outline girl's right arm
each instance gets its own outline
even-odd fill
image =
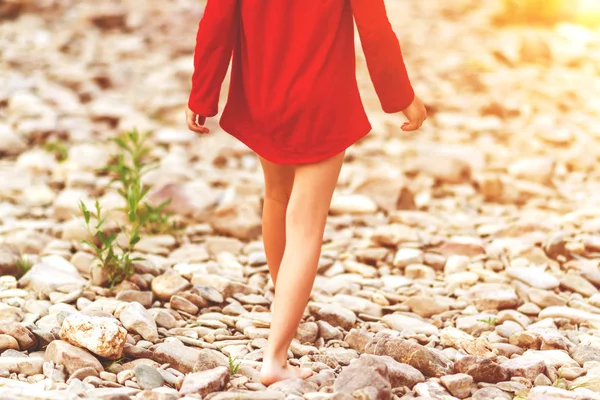
[[[393,30],[387,15],[384,0],[350,0],[370,75],[384,112],[389,113],[403,112],[409,118],[410,124],[403,126],[410,128],[404,130],[413,130],[419,127],[426,118],[425,108],[421,102],[415,95],[406,68],[398,39]]]
[[[194,55],[194,72],[192,78],[192,87],[188,103],[188,126],[191,118],[200,118],[211,117],[217,114],[220,91],[230,63],[234,47],[237,40],[239,28],[239,13],[238,0],[208,0],[202,19],[199,24]]]

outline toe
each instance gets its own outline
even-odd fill
[[[300,371],[302,371],[302,379],[305,379],[313,375],[313,371],[311,369],[307,368],[304,368]]]
[[[294,373],[295,377],[302,379],[305,379],[313,375],[313,371],[309,368],[293,368]]]

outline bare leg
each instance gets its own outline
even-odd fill
[[[291,193],[294,180],[294,167],[287,165],[280,165],[272,163],[260,157],[265,183],[265,192],[262,217],[262,233],[267,262],[273,283],[276,284],[279,269],[284,252],[286,241],[285,222],[286,224],[286,213]]]
[[[290,344],[295,335],[311,292],[314,282],[321,250],[324,230],[333,193],[338,179],[344,156],[344,153],[319,163],[296,166],[293,189],[287,210],[286,223],[286,245],[277,280],[277,289],[275,295],[276,308],[274,312],[260,377],[263,384],[268,385],[284,379],[296,377],[304,378],[310,375],[310,371],[295,369],[287,365],[287,353]]]

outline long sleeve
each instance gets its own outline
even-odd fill
[[[406,69],[398,39],[394,32],[387,16],[384,0],[350,0],[354,16],[365,55],[369,72],[375,89],[385,113],[393,113],[402,111],[412,103],[415,95]]]
[[[226,75],[238,35],[239,27],[239,13],[238,0],[208,0],[203,17],[199,24],[194,55],[194,72],[192,78],[192,88],[188,104],[191,110],[204,117],[212,117],[218,113],[219,97],[223,81]]]

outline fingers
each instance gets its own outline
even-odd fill
[[[417,123],[413,122],[407,122],[402,125],[401,129],[404,131],[410,132],[411,131],[415,131],[419,129],[419,125]]]
[[[189,111],[186,114],[186,120],[188,129],[196,133],[201,134],[206,134],[210,132],[208,128],[204,125],[206,118],[199,115],[193,112]]]
[[[412,121],[404,123],[401,127],[402,130],[407,132],[414,131],[418,130],[423,124],[426,118],[425,119],[417,121]]]

